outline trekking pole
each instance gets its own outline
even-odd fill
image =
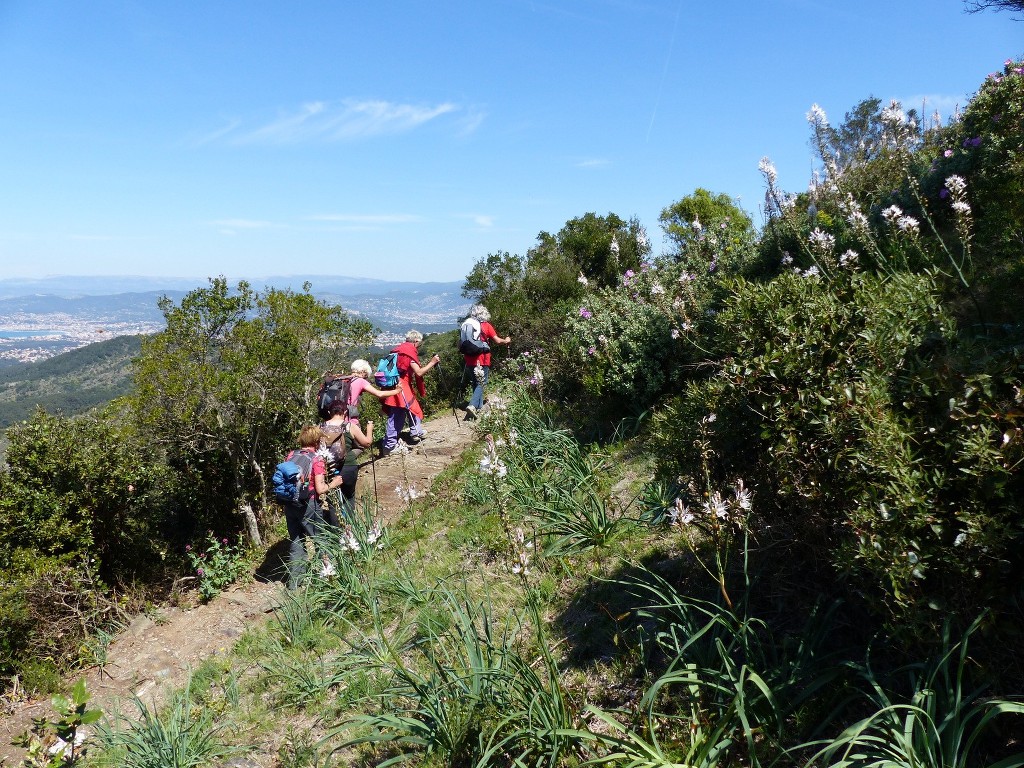
[[[456,409],[454,397],[452,395],[452,391],[449,387],[448,394],[448,399],[449,399],[455,421],[456,421],[456,426],[460,425]],[[443,372],[440,361],[437,364],[439,375],[443,380],[445,378]]]
[[[379,506],[379,497],[375,467],[376,457],[374,453],[374,445],[372,441],[369,449],[371,458],[370,462],[373,479],[375,499]]]

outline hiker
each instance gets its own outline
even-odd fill
[[[410,430],[409,444],[418,444],[425,435],[422,426],[423,410],[417,399],[417,393],[421,396],[425,396],[425,388],[422,376],[441,361],[439,355],[435,354],[425,366],[419,363],[418,349],[423,339],[422,333],[411,329],[406,335],[406,340],[391,351],[397,353],[397,365],[399,372],[399,394],[383,398],[382,405],[387,417],[385,432],[381,445],[381,455],[387,455],[396,449],[400,434],[404,428],[407,413],[410,420]]]
[[[299,452],[311,456],[311,476],[309,480],[308,499],[295,504],[286,504],[284,508],[289,540],[288,571],[288,589],[297,589],[307,560],[306,541],[321,534],[330,523],[321,500],[332,490],[342,485],[342,477],[338,475],[327,481],[324,459],[316,453],[323,437],[322,429],[313,425],[306,425],[301,429],[298,439]],[[330,575],[334,568],[324,555],[321,575]]]
[[[353,378],[350,386],[349,397],[349,405],[354,406],[349,411],[349,416],[358,417],[358,406],[360,395],[364,392],[368,392],[380,399],[401,394],[401,389],[397,387],[393,389],[381,390],[371,384],[369,380],[373,374],[373,370],[369,362],[363,359],[358,359],[352,362],[350,369]]]
[[[368,421],[365,433],[355,416],[350,416],[350,406],[338,401],[330,406],[331,418],[321,425],[327,441],[335,439],[344,441],[344,455],[336,469],[342,480],[341,488],[342,506],[341,510],[334,510],[331,504],[332,518],[328,521],[335,525],[340,525],[339,514],[347,522],[351,522],[358,476],[358,459],[363,449],[369,448],[372,444],[372,439],[374,424],[372,420]]]
[[[491,363],[491,352],[487,351],[479,354],[464,354],[465,366],[462,381],[466,381],[467,377],[473,384],[473,392],[469,403],[466,407],[466,417],[471,419],[476,417],[483,406],[483,391],[488,380]],[[490,322],[490,312],[484,305],[477,304],[472,307],[469,316],[479,322],[480,329],[479,340],[487,344],[510,344],[510,337],[499,337],[496,330]]]

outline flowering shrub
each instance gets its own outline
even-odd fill
[[[567,318],[564,355],[568,358],[565,366],[592,397],[603,401],[600,405],[620,416],[632,410],[643,410],[676,379],[681,367],[691,358],[694,347],[687,341],[693,337],[709,301],[706,281],[680,265],[667,265],[658,269],[646,264],[640,271],[628,270],[621,278],[618,286],[589,293],[580,307]]]
[[[207,536],[205,547],[201,551],[190,545],[186,546],[186,555],[198,580],[200,596],[204,602],[211,599],[233,583],[249,569],[241,542],[233,546],[227,538],[217,538],[211,530]]]

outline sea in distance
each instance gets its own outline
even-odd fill
[[[51,337],[64,335],[62,331],[46,329],[14,330],[0,329],[0,339],[26,339]]]

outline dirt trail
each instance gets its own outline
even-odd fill
[[[235,586],[204,605],[187,608],[168,607],[157,614],[157,621],[141,615],[109,645],[105,670],[91,669],[84,674],[91,697],[90,706],[100,708],[108,715],[118,711],[128,714],[134,711],[133,694],[149,704],[164,702],[167,693],[184,685],[191,670],[208,658],[228,652],[244,631],[271,615],[283,587],[279,582],[256,580]],[[399,492],[411,486],[424,493],[437,475],[453,462],[477,439],[471,423],[464,423],[450,412],[424,422],[428,437],[402,457],[396,453],[360,468],[358,495],[373,491],[375,473],[378,502],[385,522],[394,519],[406,505]],[[11,739],[31,726],[33,718],[53,716],[48,697],[12,703],[0,702],[0,766],[19,766],[24,751],[11,745]],[[83,676],[79,672],[70,681]]]

